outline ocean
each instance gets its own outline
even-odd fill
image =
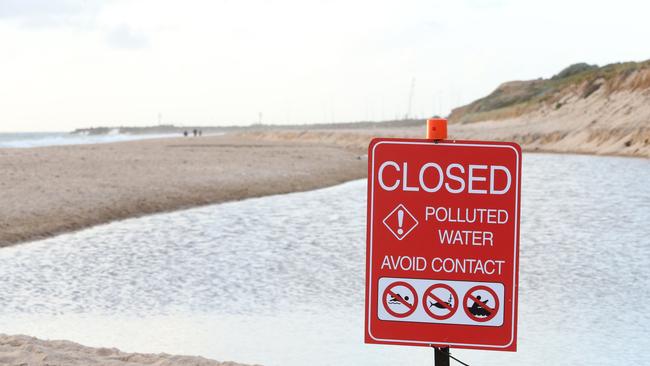
[[[104,135],[95,135],[73,134],[66,132],[39,132],[17,133],[0,133],[0,148],[25,148],[64,145],[89,144],[106,143],[146,139],[172,137],[180,137],[180,134],[139,134],[135,135],[125,134],[119,134],[116,128],[115,132]]]

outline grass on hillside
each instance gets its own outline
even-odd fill
[[[541,79],[527,81],[511,82],[503,84],[489,95],[453,111],[449,118],[451,122],[467,123],[485,120],[491,120],[515,117],[527,112],[543,103],[555,103],[554,108],[558,109],[563,106],[559,101],[562,92],[568,88],[575,88],[581,91],[581,98],[587,98],[605,84],[609,90],[617,90],[630,74],[638,70],[650,68],[650,59],[642,62],[635,62],[615,63],[600,67],[583,63],[571,65],[549,79]],[[650,87],[650,79],[632,85],[633,89]]]

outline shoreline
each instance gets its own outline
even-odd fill
[[[518,120],[510,121],[488,121],[469,124],[449,124],[448,128],[449,136],[448,140],[469,140],[510,141],[517,142],[524,152],[538,152],[562,154],[582,154],[587,155],[650,158],[650,128],[641,127],[628,129],[623,131],[602,129],[573,130],[568,128],[560,128],[555,125],[541,124],[533,127]],[[316,143],[324,142],[347,148],[365,151],[371,139],[375,137],[388,137],[424,139],[425,129],[424,125],[420,127],[396,128],[349,129],[322,129],[255,131],[239,132],[239,136],[266,141],[296,141]]]
[[[0,247],[41,239],[117,220],[248,198],[310,190],[329,186],[364,177],[366,173],[366,161],[355,151],[335,146],[294,142],[269,142],[224,135],[195,138],[168,138],[90,145],[74,145],[18,149],[0,149],[0,168],[4,173],[0,178],[0,186],[7,198],[0,210]]]
[[[111,143],[0,149],[0,168],[5,174],[0,177],[0,187],[9,198],[0,211],[0,248],[45,238],[119,220],[250,198],[317,189],[367,177],[367,163],[365,157],[369,141],[375,137],[421,138],[425,128],[410,128],[299,130],[250,131],[214,136],[146,139]],[[643,154],[633,155],[620,151],[594,151],[560,148],[553,144],[541,145],[521,142],[523,152],[649,158]],[[508,140],[508,136],[491,133],[483,138],[475,136],[482,129],[480,125],[464,126],[451,124],[450,138]]]

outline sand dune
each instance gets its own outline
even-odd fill
[[[606,91],[596,92],[601,94],[585,100],[577,95],[568,95],[564,106],[558,109],[551,106],[542,106],[538,109],[520,116],[498,120],[490,120],[468,124],[455,124],[450,127],[450,137],[458,138],[517,141],[526,151],[540,151],[605,155],[633,156],[650,158],[650,91],[642,93],[624,91],[606,95]]]
[[[593,97],[588,99],[580,98],[579,94],[566,94],[563,108],[556,109],[549,105],[541,105],[537,109],[515,117],[462,124],[458,123],[450,123],[448,127],[449,139],[513,141],[519,143],[524,151],[533,152],[579,153],[584,154],[629,156],[650,158],[650,90],[643,93],[624,91],[606,95],[604,90],[595,92]],[[356,129],[318,129],[259,131],[250,131],[238,133],[240,137],[265,141],[296,141],[335,145],[361,152],[365,150],[373,137],[392,137],[425,138],[424,123],[421,127]]]
[[[505,82],[490,94],[467,105],[453,109],[449,121],[454,122],[455,133],[461,137],[518,141],[527,150],[634,156],[650,157],[650,61],[611,64],[601,67],[582,63],[569,66],[551,78]]]

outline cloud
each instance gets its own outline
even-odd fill
[[[100,21],[100,14],[109,1],[93,0],[0,0],[0,21],[11,21],[20,27],[38,30],[45,30],[55,28],[69,28],[86,32],[93,32],[104,37],[107,43],[114,48],[127,49],[137,49],[146,48],[149,44],[149,39],[143,32],[135,30],[124,23],[114,26]]]
[[[131,29],[128,25],[122,24],[110,31],[107,36],[107,41],[109,45],[116,48],[129,49],[139,49],[148,47],[149,43],[148,37],[144,33]]]
[[[33,28],[62,27],[77,27],[81,28],[92,27],[95,18],[104,4],[98,0],[87,0],[83,1],[77,0],[2,0],[0,3],[0,21],[5,20],[12,20],[18,22],[21,26]]]

